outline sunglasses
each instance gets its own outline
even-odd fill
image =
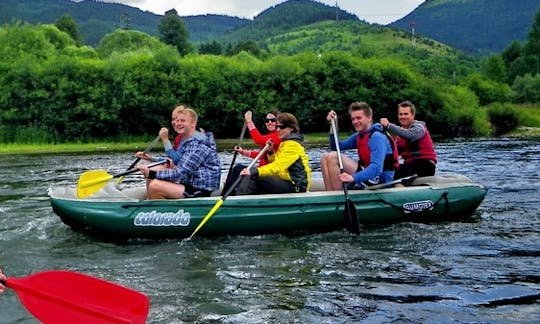
[[[284,129],[290,126],[287,126],[289,125],[280,124],[275,126],[279,129]]]
[[[265,121],[265,123],[269,123],[271,122],[275,123],[276,122],[276,118],[266,118]]]

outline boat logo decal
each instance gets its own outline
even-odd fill
[[[406,213],[414,213],[421,212],[427,210],[431,210],[434,208],[435,204],[430,200],[427,200],[423,201],[411,202],[403,204],[403,211]]]
[[[185,212],[182,208],[176,212],[159,212],[155,210],[148,212],[139,212],[135,217],[133,221],[135,226],[189,226],[191,216],[189,212]]]

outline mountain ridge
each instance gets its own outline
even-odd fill
[[[514,40],[525,40],[534,22],[535,13],[540,9],[540,0],[427,0],[406,16],[388,25],[388,26],[411,32],[413,26],[416,33],[445,43],[468,53],[484,55],[502,51]]]
[[[413,26],[415,34],[430,38],[470,54],[487,55],[503,51],[513,40],[524,41],[534,21],[534,13],[540,9],[540,0],[426,0],[406,16],[385,26],[411,33]],[[20,20],[32,23],[52,23],[63,14],[70,14],[79,26],[85,43],[95,47],[104,35],[120,28],[139,30],[153,36],[157,36],[157,26],[162,16],[122,4],[101,2],[94,0],[75,2],[68,0],[1,0],[0,5],[0,23],[8,23],[15,20]],[[197,43],[212,41],[225,42],[236,42],[248,39],[258,41],[289,31],[293,28],[327,19],[339,19],[365,22],[355,15],[331,6],[309,0],[289,0],[265,9],[251,20],[243,18],[212,14],[191,16],[182,16],[190,36],[190,42]],[[306,15],[288,16],[287,12],[297,10],[300,5]],[[318,8],[325,16],[313,12],[310,21],[311,8]],[[383,25],[371,24],[378,27]]]

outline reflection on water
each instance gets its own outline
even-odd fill
[[[133,161],[132,153],[107,155],[7,156],[0,159],[0,264],[8,275],[22,277],[31,273],[52,269],[71,269],[120,283],[148,294],[151,299],[150,323],[212,322],[227,323],[319,322],[323,323],[384,322],[438,323],[443,322],[531,323],[540,321],[538,309],[540,296],[540,217],[538,212],[540,192],[540,142],[509,139],[480,139],[437,144],[439,173],[457,172],[468,176],[490,188],[487,197],[474,216],[467,221],[438,224],[405,223],[364,228],[359,236],[352,236],[344,231],[292,237],[277,235],[223,237],[210,239],[151,241],[141,241],[126,245],[99,242],[72,231],[52,213],[46,193],[49,186],[73,185],[83,171],[103,168],[112,174],[122,172]],[[12,291],[0,296],[0,323],[35,323]],[[313,169],[319,172],[318,159],[325,148],[311,148],[309,152]],[[127,185],[142,182],[140,175],[134,174],[124,178]],[[222,152],[223,170],[228,170],[232,155]],[[239,163],[250,161],[238,157]]]

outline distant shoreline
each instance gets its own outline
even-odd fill
[[[102,142],[100,143],[87,143],[83,144],[77,143],[53,144],[4,144],[0,145],[0,156],[13,155],[59,154],[68,154],[72,153],[81,154],[87,154],[121,152],[135,152],[144,150],[148,144],[139,142],[127,143]],[[540,139],[540,128],[534,127],[519,127],[516,131],[502,136],[507,137],[513,137],[536,138]],[[305,134],[305,143],[309,145],[328,145],[328,133],[316,133],[314,134]],[[230,150],[236,145],[238,145],[239,139],[216,139],[217,146],[219,151]],[[246,147],[254,147],[253,143],[249,137],[245,137],[242,144]],[[162,146],[159,142],[153,150],[155,152],[162,152]],[[343,132],[342,137],[348,135]]]

